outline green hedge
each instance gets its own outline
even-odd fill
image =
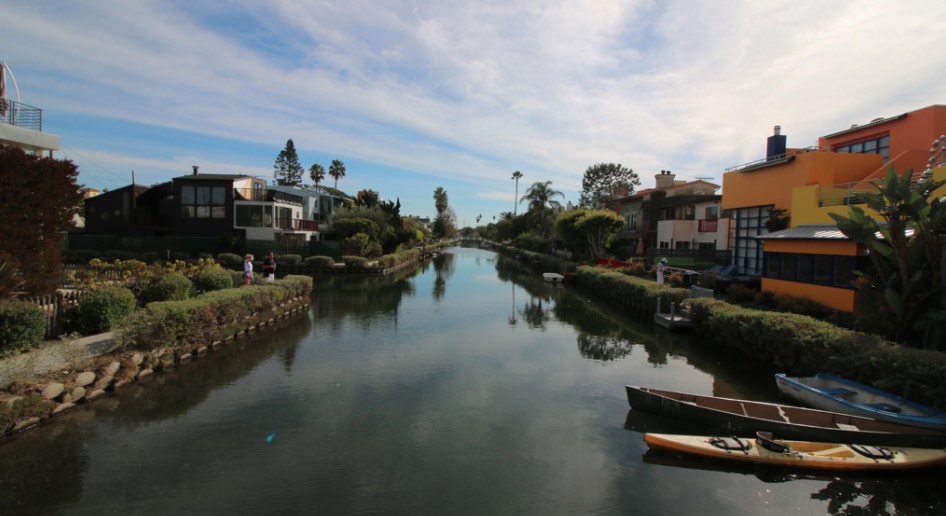
[[[198,293],[202,293],[232,288],[234,285],[234,280],[231,271],[214,267],[213,269],[206,269],[200,272],[194,279],[193,283],[195,288]]]
[[[147,304],[153,302],[181,300],[187,299],[190,295],[193,288],[193,284],[187,277],[180,273],[168,273],[157,277],[148,285],[143,289],[139,297],[142,304]]]
[[[311,276],[291,276],[273,282],[245,287],[214,291],[186,300],[159,302],[152,302],[123,321],[116,335],[116,342],[125,347],[150,347],[171,345],[179,341],[207,344],[247,328],[247,318],[254,313],[266,313],[279,304],[293,297],[306,296],[311,292],[313,282]]]
[[[303,261],[303,257],[298,254],[285,254],[277,257],[277,265],[284,265],[288,267],[296,267],[300,265]]]
[[[305,258],[303,263],[304,267],[312,269],[313,268],[333,268],[335,264],[334,258],[327,256],[323,256],[313,256]]]
[[[704,343],[729,347],[769,363],[786,373],[801,376],[808,376],[818,373],[832,373],[922,402],[946,408],[946,353],[902,347],[885,341],[878,337],[842,328],[808,316],[743,308],[716,299],[700,298],[689,300],[691,317],[695,332],[701,336]]]
[[[396,267],[405,263],[416,262],[420,257],[420,251],[416,249],[405,249],[381,256],[379,260],[382,264],[384,268],[389,269]]]
[[[612,306],[625,310],[636,318],[652,321],[657,305],[657,297],[661,298],[661,302],[664,310],[669,312],[670,303],[676,303],[679,307],[689,296],[689,289],[675,288],[668,285],[659,285],[654,281],[624,274],[618,270],[589,266],[578,266],[576,270],[577,281],[581,288],[589,291]]]
[[[19,350],[35,346],[41,341],[45,333],[47,321],[45,313],[36,305],[21,301],[11,300],[0,300],[0,354],[11,351]]]
[[[244,259],[245,258],[234,253],[219,253],[216,258],[216,262],[220,264],[225,268],[229,269],[233,269],[237,268],[242,270]]]
[[[359,256],[349,255],[344,255],[342,259],[346,267],[354,269],[357,268],[367,268],[367,258]]]
[[[65,317],[64,325],[67,332],[77,332],[83,335],[91,335],[109,331],[133,312],[137,305],[137,301],[132,291],[126,288],[113,286],[92,291],[81,299],[77,307],[69,311]]]

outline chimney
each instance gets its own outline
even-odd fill
[[[674,185],[675,174],[668,170],[661,170],[660,173],[655,175],[655,179],[656,189],[663,190]]]
[[[193,175],[197,177],[198,173],[199,166],[195,165],[192,166],[193,172],[192,176]]]
[[[773,160],[784,156],[786,152],[787,137],[781,134],[781,127],[777,124],[774,128],[774,134],[767,139],[767,147],[766,160]]]

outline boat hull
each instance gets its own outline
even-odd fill
[[[876,420],[847,414],[772,403],[707,396],[627,385],[626,389],[628,401],[632,409],[650,412],[712,426],[720,429],[722,434],[752,436],[758,431],[766,431],[787,439],[893,446],[922,447],[946,447],[946,433],[938,430]]]
[[[882,420],[946,431],[946,413],[905,399],[900,396],[830,374],[819,374],[812,377],[789,377],[781,373],[775,375],[776,384],[779,392],[784,396],[809,406],[824,410],[874,418]]]
[[[865,471],[904,470],[946,466],[946,450],[937,449],[902,447],[883,449],[890,453],[890,458],[871,458],[855,451],[854,446],[839,443],[787,440],[774,440],[781,446],[787,447],[787,451],[773,451],[761,445],[759,441],[744,440],[748,447],[744,450],[723,449],[712,444],[713,437],[670,434],[646,433],[643,438],[649,448],[728,461],[794,468],[826,470]]]

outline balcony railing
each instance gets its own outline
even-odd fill
[[[4,123],[23,128],[38,131],[42,131],[42,110],[38,108],[21,103],[12,100],[0,98],[0,123]]]
[[[304,199],[300,196],[276,190],[252,188],[234,188],[235,197],[239,200],[273,202],[280,202],[289,204],[302,205]]]
[[[293,231],[318,231],[318,222],[313,220],[300,219],[294,218],[275,218],[275,228],[280,230]]]
[[[702,219],[698,221],[698,231],[702,233],[703,232],[717,232],[718,226],[718,219]]]

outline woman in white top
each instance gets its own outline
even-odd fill
[[[245,256],[244,269],[244,281],[246,286],[250,285],[253,279],[253,260],[254,258],[252,254],[248,254]]]

